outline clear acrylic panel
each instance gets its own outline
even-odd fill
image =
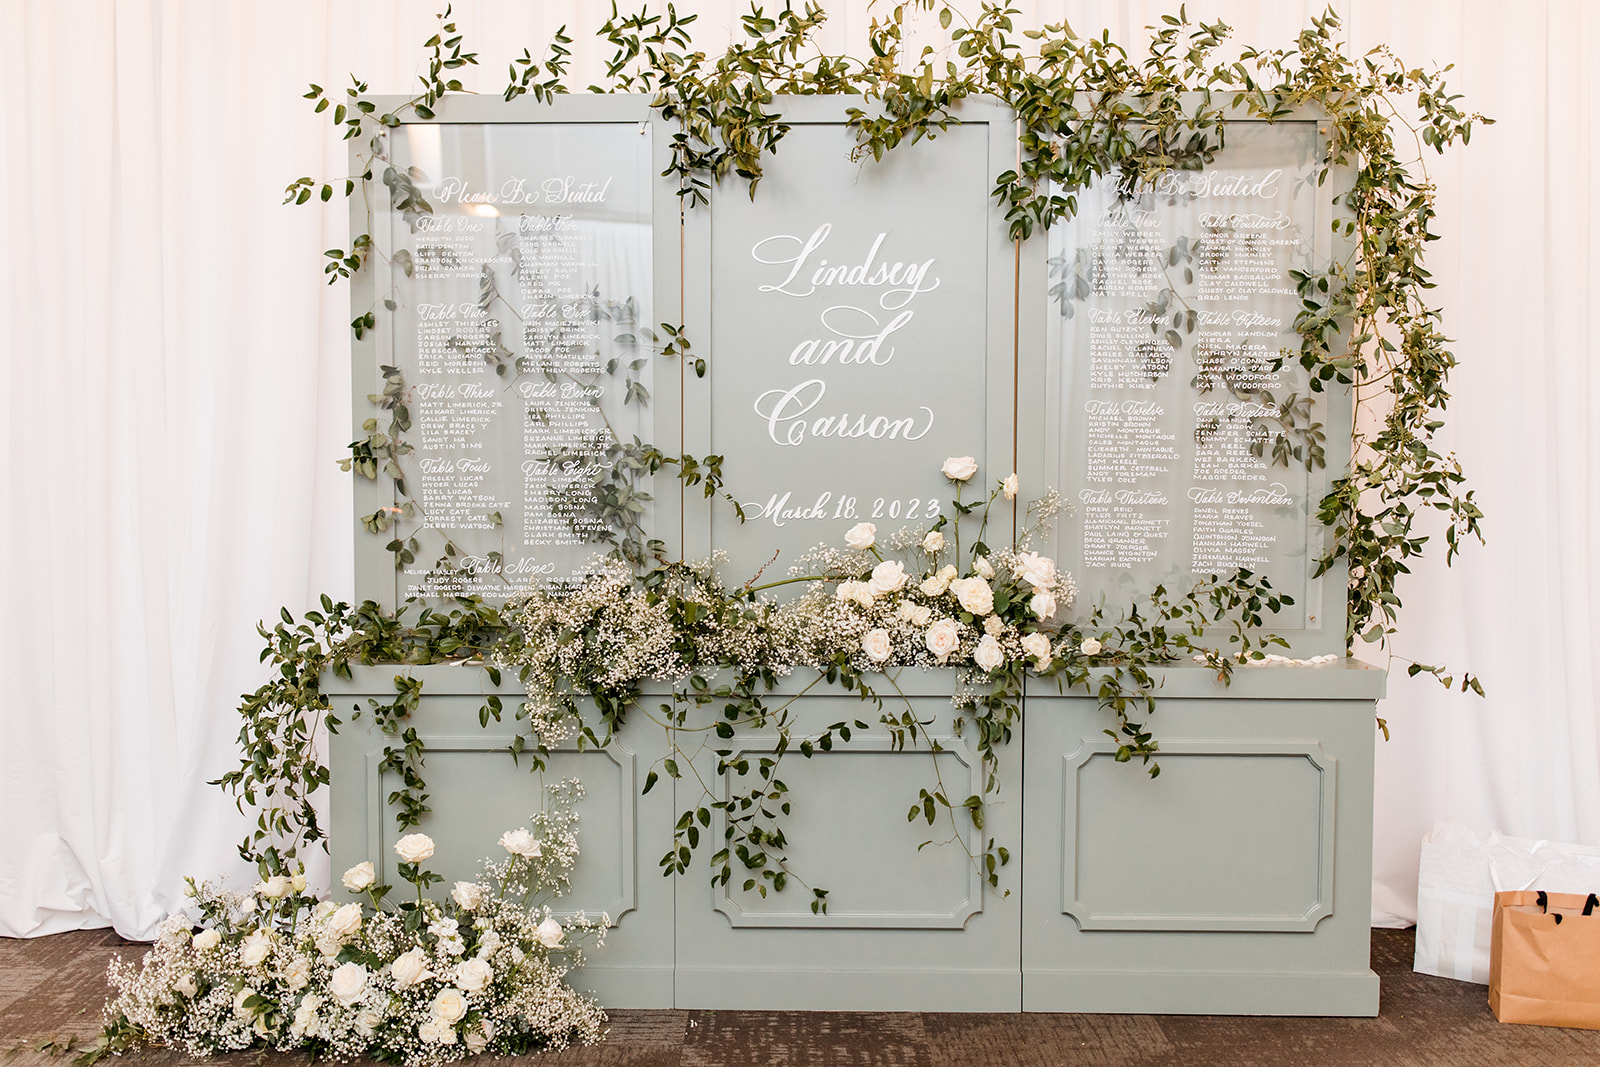
[[[398,596],[505,595],[533,580],[572,577],[592,555],[624,543],[637,551],[651,533],[649,489],[626,462],[636,440],[651,441],[653,364],[651,136],[646,122],[561,123],[410,124],[390,135],[396,176],[390,183],[391,266],[393,311],[393,365],[401,375],[411,421],[405,486],[419,513],[400,524],[400,538],[418,542],[396,577]]]
[[[1079,615],[1099,602],[1124,603],[1161,583],[1176,591],[1207,575],[1227,576],[1240,567],[1265,576],[1296,602],[1268,624],[1272,629],[1307,630],[1320,628],[1319,584],[1311,578],[1323,543],[1315,508],[1329,482],[1323,452],[1328,397],[1313,390],[1295,359],[1272,371],[1280,352],[1301,347],[1292,325],[1300,305],[1290,271],[1310,269],[1328,221],[1316,183],[1320,156],[1315,122],[1230,123],[1225,149],[1202,171],[1178,171],[1126,194],[1112,180],[1077,192],[1078,215],[1049,232],[1051,464],[1056,484],[1077,511],[1057,525],[1057,554],[1080,584]]]

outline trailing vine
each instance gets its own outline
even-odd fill
[[[1426,296],[1434,194],[1419,157],[1467,141],[1482,116],[1462,110],[1438,74],[1406,67],[1381,48],[1356,60],[1339,50],[1335,13],[1314,20],[1288,50],[1246,49],[1234,62],[1217,59],[1230,28],[1168,14],[1138,60],[1108,36],[1081,38],[1067,23],[1016,31],[1015,10],[990,3],[972,20],[936,0],[911,0],[873,20],[867,61],[824,54],[812,41],[825,16],[816,5],[742,16],[742,36],[715,58],[693,48],[692,14],[612,11],[598,35],[612,51],[602,92],[643,92],[674,130],[669,171],[686,210],[704,204],[718,181],[740,179],[756,197],[766,155],[780,150],[786,132],[779,95],[851,94],[857,155],[875,159],[959,123],[962,100],[989,95],[1010,104],[1019,118],[1019,164],[993,180],[1012,238],[1021,241],[1079,213],[1078,192],[1104,182],[1125,196],[1215,160],[1236,117],[1275,122],[1314,108],[1327,134],[1318,183],[1341,168],[1355,179],[1332,196],[1349,254],[1323,267],[1295,272],[1300,349],[1280,352],[1268,370],[1298,364],[1314,393],[1345,385],[1381,418],[1355,421],[1352,462],[1317,509],[1332,535],[1315,573],[1348,564],[1347,649],[1358,636],[1387,645],[1394,632],[1399,578],[1430,540],[1418,522],[1431,509],[1447,517],[1446,562],[1480,529],[1481,514],[1456,459],[1435,449],[1455,359]],[[629,506],[647,478],[664,470],[725,499],[719,457],[672,456],[639,441],[608,449],[599,539],[627,563],[643,597],[665,612],[689,679],[668,702],[644,711],[668,730],[669,750],[644,787],[689,773],[691,745],[711,743],[717,772],[749,782],[727,799],[708,798],[683,810],[662,869],[681,874],[721,818],[722,844],[710,857],[714,880],[727,884],[742,867],[744,888],[780,891],[790,879],[782,821],[792,804],[778,770],[785,754],[812,755],[880,726],[897,746],[940,746],[908,702],[902,711],[847,654],[819,667],[816,684],[840,685],[874,708],[878,721],[844,720],[813,736],[799,736],[780,698],[775,668],[705,657],[695,634],[763,617],[754,587],[687,595],[685,565],[661,558]],[[241,766],[218,781],[260,818],[240,852],[275,873],[298,848],[323,838],[311,797],[328,779],[313,746],[317,722],[338,727],[317,678],[357,663],[422,663],[487,656],[486,662],[515,662],[529,651],[527,633],[500,608],[462,597],[447,611],[411,604],[392,618],[369,603],[353,610],[324,599],[323,610],[263,631],[277,676],[245,702]],[[939,784],[921,792],[907,814],[914,821],[982,824],[997,748],[1010,738],[1028,670],[1095,697],[1112,716],[1118,760],[1140,759],[1156,774],[1157,741],[1149,728],[1161,664],[1200,657],[1222,676],[1279,641],[1262,629],[1290,598],[1247,571],[1174,592],[1160,587],[1120,611],[1097,605],[1079,622],[1053,630],[1052,654],[1029,669],[1018,660],[988,673],[954,731],[971,729],[988,771],[983,794],[962,799]],[[476,62],[446,8],[419,95],[383,112],[356,78],[338,103],[318,85],[306,95],[351,139],[369,138],[360,174],[324,184],[305,177],[289,185],[285,200],[302,204],[356,194],[383,180],[395,210],[410,219],[433,210],[412,176],[387,158],[380,130],[432,115],[440,98],[464,89],[449,73]],[[1200,364],[1193,386],[1271,402],[1250,438],[1252,451],[1282,466],[1325,467],[1324,433],[1307,396],[1272,397],[1238,374],[1237,357],[1223,352]],[[361,519],[374,534],[420,516],[406,491],[407,388],[400,371],[387,365],[375,408],[344,467],[394,484],[397,504]],[[419,687],[401,677],[394,700],[368,709],[393,739],[384,761],[403,784],[390,799],[403,826],[426,814],[421,746],[408,725]],[[637,679],[615,684],[580,675],[565,678],[557,700],[574,718],[591,701],[600,718],[581,727],[587,741],[604,744],[643,701]],[[538,61],[528,49],[511,64],[504,98],[560,96],[573,42],[562,27]],[[1151,371],[1163,374],[1196,323],[1173,285],[1152,305]],[[707,373],[678,326],[625,323],[635,344]],[[368,231],[326,254],[329,282],[351,277],[385,255]],[[1063,259],[1050,264],[1061,315],[1093,284],[1092,265]],[[907,25],[925,13],[936,19],[947,43],[906,55]],[[752,762],[726,742],[753,728],[777,734],[777,752]],[[1168,248],[1164,267],[1186,271],[1208,253],[1203,242]],[[1009,853],[990,837],[977,861],[992,886]],[[515,755],[548,756],[548,740],[532,729],[512,743]],[[501,377],[533,372],[489,345],[483,356]],[[387,545],[400,567],[415,561],[417,539],[396,537]],[[376,327],[377,305],[351,321],[357,338]],[[1408,670],[1455,684],[1445,667],[1411,663]],[[1410,132],[1419,160],[1403,159],[1395,129]],[[491,696],[479,718],[500,720],[503,707]],[[722,708],[708,729],[693,712]],[[409,274],[413,264],[395,254],[389,266]],[[813,886],[813,908],[826,908],[826,891]],[[1464,673],[1460,688],[1482,692],[1476,677]]]
[[[273,668],[271,678],[241,703],[240,765],[211,783],[233,794],[240,812],[257,814],[255,827],[239,846],[240,856],[258,864],[264,876],[288,871],[297,852],[327,837],[317,817],[317,792],[329,783],[329,772],[318,746],[319,727],[335,733],[345,720],[336,715],[322,684],[327,677],[351,678],[351,665],[384,663],[408,666],[483,658],[516,638],[516,631],[506,624],[499,609],[476,598],[463,598],[447,611],[411,601],[392,613],[370,600],[354,608],[323,595],[320,610],[309,610],[298,622],[286,608],[270,631],[263,623],[257,628],[266,643],[259,658]],[[421,775],[422,747],[408,721],[420,698],[421,684],[403,674],[396,675],[396,699],[390,703],[370,702],[367,711],[399,744],[386,747],[383,766],[400,774],[404,787],[389,797],[401,827],[416,825],[428,810]],[[500,698],[491,695],[485,701],[482,719],[501,714]],[[490,680],[499,684],[499,669],[488,663]]]

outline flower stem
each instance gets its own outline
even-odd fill
[[[823,581],[828,577],[824,575],[806,575],[779,580],[750,587],[748,591],[753,593],[794,583],[804,582]]]

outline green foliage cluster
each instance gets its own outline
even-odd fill
[[[319,726],[336,733],[342,723],[321,686],[327,677],[350,678],[352,664],[414,665],[480,659],[517,637],[497,608],[478,599],[462,599],[446,611],[414,601],[391,613],[370,600],[354,608],[323,595],[320,610],[307,611],[299,622],[286,608],[271,631],[263,624],[257,628],[266,643],[259,658],[272,666],[272,677],[241,703],[240,765],[212,782],[234,795],[240,811],[256,815],[256,825],[238,847],[241,856],[257,864],[264,876],[289,872],[299,851],[326,838],[318,819],[315,794],[329,782],[329,772],[319,747]],[[368,712],[396,742],[385,748],[383,768],[398,774],[403,786],[386,799],[395,806],[400,826],[415,826],[428,810],[421,776],[422,744],[407,721],[418,704],[422,684],[402,673],[395,677],[396,697],[390,702],[370,701]],[[492,695],[485,702],[481,718],[500,717],[501,701]],[[492,682],[500,683],[499,669],[486,664]]]

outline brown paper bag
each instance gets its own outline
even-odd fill
[[[1523,890],[1496,893],[1492,925],[1488,1003],[1499,1022],[1600,1029],[1600,914],[1598,897]]]

